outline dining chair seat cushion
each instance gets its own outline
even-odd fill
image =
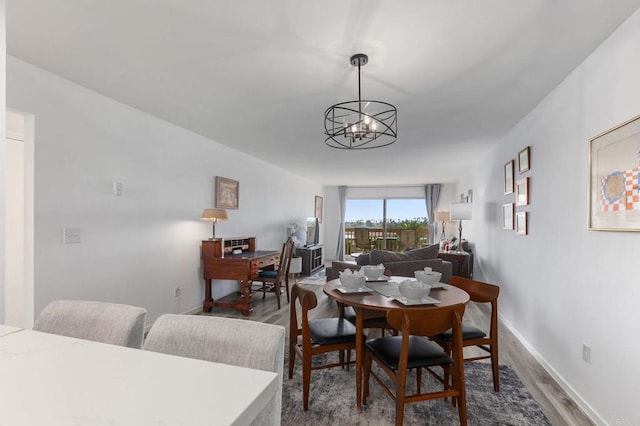
[[[485,337],[487,334],[480,329],[475,327],[468,324],[462,323],[462,336],[463,340],[471,340]],[[440,335],[440,339],[447,341],[451,341],[452,330],[448,330]]]
[[[277,277],[277,271],[271,270],[266,270],[264,271],[260,271],[259,274],[259,278],[267,278],[276,279]]]
[[[452,360],[446,352],[438,345],[425,338],[418,336],[409,336],[409,345],[408,368],[414,368],[447,364],[451,364]],[[388,367],[394,370],[398,369],[400,355],[402,347],[402,336],[392,336],[373,339],[367,341],[366,346]]]
[[[323,319],[309,320],[309,331],[314,343],[322,345],[325,344],[333,344],[354,341],[356,336],[356,328],[352,323],[342,318],[327,318]]]

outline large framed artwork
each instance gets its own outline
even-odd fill
[[[639,179],[640,157],[640,115],[589,140],[589,181],[588,230],[621,231],[640,231],[640,188]]]
[[[323,216],[322,218],[323,212],[323,197],[319,196],[315,196],[314,211],[314,216],[318,218],[318,222],[321,223],[323,222]]]
[[[239,182],[234,180],[218,176],[216,176],[216,208],[225,209],[239,209]]]
[[[514,160],[510,160],[505,164],[504,169],[504,195],[510,194],[514,192]]]

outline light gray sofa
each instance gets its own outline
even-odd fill
[[[387,251],[385,250],[373,250],[369,253],[360,255],[357,259],[357,264],[337,261],[333,261],[331,267],[326,268],[327,281],[338,278],[339,272],[345,269],[359,270],[361,266],[371,264],[376,265],[382,263],[391,275],[399,276],[414,277],[414,271],[418,270],[422,270],[426,267],[430,267],[435,271],[442,273],[441,282],[446,283],[450,283],[452,272],[452,264],[437,257],[439,249],[438,244],[433,245],[401,253]]]

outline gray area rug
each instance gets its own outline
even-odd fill
[[[282,425],[392,425],[395,421],[395,410],[393,401],[386,395],[379,385],[372,380],[370,386],[371,391],[367,406],[363,406],[362,413],[358,414],[355,408],[355,366],[348,371],[340,368],[335,368],[313,371],[311,376],[310,405],[307,413],[302,410],[302,388],[301,365],[298,359],[292,381],[287,378],[287,362],[285,359],[285,376],[283,383]],[[542,426],[550,424],[540,408],[511,368],[507,366],[500,366],[500,392],[494,393],[490,365],[478,362],[465,363],[465,377],[466,381],[468,425],[484,425]],[[409,404],[405,405],[404,425],[459,425],[457,409],[452,408],[450,402],[440,399]],[[415,385],[409,384],[408,389],[415,389]]]

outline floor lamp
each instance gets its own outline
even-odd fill
[[[472,220],[472,203],[464,203],[452,203],[450,206],[450,216],[451,220],[459,220],[459,232],[458,251],[462,251],[462,220]]]
[[[442,224],[442,230],[441,241],[442,241],[446,240],[446,236],[445,229],[446,224],[450,219],[450,212],[448,211],[437,211],[435,217],[436,222],[441,222]]]

